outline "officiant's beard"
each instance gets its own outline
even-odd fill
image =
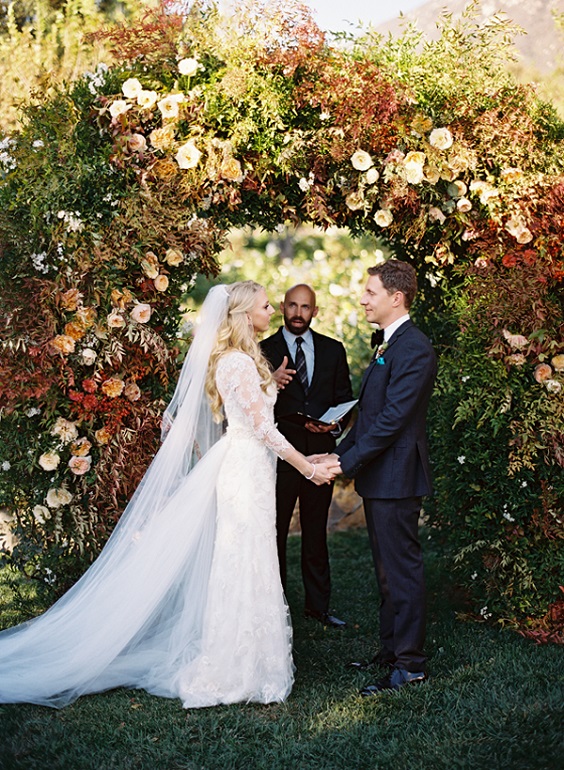
[[[293,334],[297,336],[302,335],[309,329],[311,320],[307,321],[300,316],[294,316],[290,318],[286,315],[284,315],[284,320],[286,328]]]

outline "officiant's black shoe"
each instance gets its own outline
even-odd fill
[[[427,680],[425,672],[410,672],[402,668],[394,667],[388,675],[378,681],[374,684],[366,686],[360,690],[360,695],[366,697],[379,695],[384,692],[397,691],[407,686],[421,683]]]
[[[346,622],[328,613],[317,612],[316,610],[304,609],[304,617],[309,618],[316,620],[326,626],[339,629],[345,629],[347,626]]]
[[[364,670],[374,666],[385,668],[393,668],[396,662],[396,657],[390,650],[381,649],[369,660],[352,661],[347,664],[348,666],[357,670]]]

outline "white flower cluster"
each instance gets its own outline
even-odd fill
[[[93,95],[96,95],[99,89],[104,85],[106,74],[108,71],[108,66],[103,63],[99,63],[94,73],[90,72],[86,72],[84,76],[88,81],[88,88]]]
[[[0,165],[6,173],[16,168],[16,163],[15,159],[6,151],[16,143],[9,137],[5,137],[4,139],[0,141]]]
[[[1,467],[2,471],[7,472],[11,467],[11,463],[8,461],[3,461],[0,467]]]
[[[47,273],[50,267],[44,263],[47,255],[44,251],[39,253],[32,253],[30,256],[33,266],[36,271],[43,273]]]
[[[58,218],[65,222],[67,232],[80,232],[84,228],[84,224],[81,218],[81,214],[77,211],[71,212],[60,210],[57,214]]]

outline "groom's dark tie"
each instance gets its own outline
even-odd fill
[[[307,370],[305,356],[304,352],[302,348],[303,338],[299,336],[295,339],[296,345],[296,349],[295,362],[297,374],[306,395],[308,394],[309,386],[307,374]]]
[[[372,333],[371,340],[371,347],[376,348],[383,343],[384,339],[384,329],[378,329]]]

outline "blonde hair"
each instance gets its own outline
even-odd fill
[[[224,354],[233,350],[240,351],[250,356],[255,364],[261,379],[261,387],[264,392],[273,381],[271,370],[257,342],[254,330],[248,316],[255,306],[256,296],[264,287],[253,281],[249,280],[238,282],[225,287],[229,295],[226,319],[219,326],[216,343],[210,356],[205,387],[215,422],[220,422],[222,418],[222,400],[216,385],[216,373],[219,360]]]

